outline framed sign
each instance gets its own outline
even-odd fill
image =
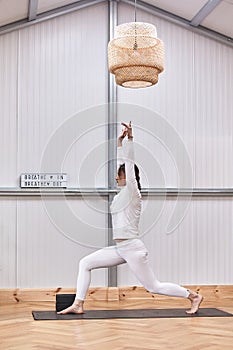
[[[25,173],[20,175],[20,187],[23,188],[66,188],[67,186],[67,174],[63,173]]]

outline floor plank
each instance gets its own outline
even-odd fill
[[[0,306],[0,349],[5,350],[51,350],[83,349],[88,350],[147,350],[156,349],[213,350],[232,349],[233,339],[233,318],[195,318],[173,319],[122,319],[100,320],[42,321],[34,321],[31,314],[32,310],[55,310],[54,302],[41,302],[29,302],[7,303]],[[176,298],[156,298],[151,300],[88,301],[85,305],[87,309],[150,308],[166,308],[189,307],[188,301]],[[233,313],[233,303],[231,298],[224,298],[210,301],[204,300],[202,307],[215,307]]]

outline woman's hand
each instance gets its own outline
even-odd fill
[[[122,142],[126,135],[127,135],[128,131],[126,127],[123,129],[122,130],[122,131],[118,138],[118,147],[121,147],[122,146]]]
[[[128,132],[127,128],[125,127],[126,128],[122,129],[122,131],[119,137],[118,138],[122,140],[124,139]]]
[[[121,124],[126,128],[123,130],[126,130],[126,134],[128,135],[128,139],[132,139],[131,140],[133,139],[132,130],[131,122],[130,120],[129,125],[127,125],[127,124],[123,122]]]

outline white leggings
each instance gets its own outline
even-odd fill
[[[79,265],[79,272],[77,282],[77,288],[76,299],[83,300],[85,299],[91,280],[91,270],[94,269],[119,265],[127,262],[132,271],[145,289],[152,293],[162,294],[164,295],[187,298],[189,294],[188,290],[176,284],[170,283],[163,283],[158,281],[149,265],[148,258],[148,252],[143,242],[139,239],[133,239],[117,243],[117,246],[112,246],[101,249],[81,259]]]

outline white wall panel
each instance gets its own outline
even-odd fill
[[[67,204],[68,210],[60,213],[61,203],[67,200],[63,199],[56,199],[48,198],[45,200],[50,202],[45,210],[45,202],[36,198],[25,198],[18,201],[18,236],[17,240],[18,272],[18,288],[74,287],[76,287],[76,281],[78,270],[78,262],[84,256],[92,252],[99,247],[106,246],[105,216],[106,208],[106,202],[93,199],[86,201],[80,199],[68,199]],[[92,273],[92,285],[106,285],[107,274],[106,270],[101,269]],[[68,216],[72,211],[75,216],[72,222],[69,221]],[[49,210],[53,207],[53,213]]]
[[[196,34],[142,11],[137,11],[138,21],[153,23],[157,27],[158,35],[165,43],[165,71],[160,75],[158,84],[150,88],[134,90],[118,87],[118,101],[122,103],[121,112],[126,110],[125,119],[135,123],[135,142],[144,149],[136,151],[136,159],[144,173],[142,177],[142,184],[146,187],[148,179],[149,187],[179,187],[179,174],[183,173],[187,175],[183,158],[187,151],[193,171],[192,179],[188,183],[197,188],[232,188],[233,166],[231,161],[233,154],[232,139],[233,101],[232,97],[233,85],[233,49]],[[172,234],[166,235],[166,229],[175,201],[169,198],[165,201],[151,198],[142,218],[141,228],[143,233],[149,222],[154,221],[154,226],[144,238],[150,252],[151,263],[159,279],[185,284],[231,284],[233,278],[231,249],[232,245],[233,214],[232,199],[222,197],[193,198],[185,219]],[[172,165],[172,158],[165,144],[159,142],[159,138],[169,143],[169,128],[161,130],[157,121],[160,114],[166,123],[174,128],[174,135],[181,138],[184,150],[174,147],[172,154],[180,153],[180,162]],[[126,266],[120,266],[119,271],[119,285],[138,284]],[[133,8],[123,4],[119,4],[119,23],[129,22],[133,20]],[[153,161],[149,161],[149,154],[153,155]],[[124,104],[133,105],[127,109]],[[124,119],[124,114],[120,113],[120,118]],[[154,111],[154,123],[151,116]],[[141,112],[141,122],[138,116]]]
[[[165,49],[165,71],[160,75],[158,84],[150,88],[134,90],[118,87],[118,98],[119,102],[142,106],[160,114],[169,123],[175,128],[189,154],[193,169],[193,187],[232,187],[233,165],[227,160],[232,159],[232,130],[233,108],[232,90],[233,74],[233,49],[194,33],[142,11],[138,11],[138,21],[153,23],[157,27],[158,37],[164,41]],[[119,23],[132,21],[133,8],[121,3],[119,9]],[[146,112],[139,126],[143,128],[149,128]],[[176,181],[168,179],[167,187],[176,187]],[[170,173],[170,165],[167,161],[165,168]],[[164,164],[164,158],[158,155],[158,159]],[[153,150],[149,142],[147,147]],[[158,129],[154,135],[159,135]],[[143,143],[147,142],[144,137]]]
[[[156,123],[151,124],[151,118],[146,117],[153,112],[174,129],[174,137],[180,139],[183,144],[183,149],[177,149],[175,144],[173,150],[175,153],[179,151],[179,155],[182,164],[182,152],[187,152],[192,165],[195,159],[195,128],[193,88],[194,76],[192,65],[193,59],[193,48],[192,33],[149,14],[142,11],[138,11],[138,21],[142,21],[152,23],[157,27],[158,37],[164,41],[165,51],[165,71],[160,75],[158,84],[152,87],[144,89],[127,89],[120,87],[118,89],[118,100],[122,103],[129,103],[136,106],[141,106],[146,109],[141,118],[141,123],[137,126],[141,129],[142,133],[136,135],[135,140],[153,153],[158,162],[158,166],[164,175],[165,183],[158,182],[154,176],[155,181],[150,183],[150,187],[178,187],[177,178],[174,171],[174,164],[172,165],[171,158],[166,149],[166,143],[158,145],[157,139],[161,139],[165,140],[170,138],[169,130],[158,128]],[[132,8],[122,4],[119,8],[119,23],[130,21],[132,12]],[[154,171],[148,162],[145,169],[146,174]],[[153,137],[149,136],[147,130],[151,130]],[[134,123],[134,114],[126,118],[131,118]]]
[[[16,268],[17,264],[17,256],[16,252],[17,246],[17,223],[16,198],[11,198],[1,197],[0,204],[0,259],[0,288],[13,288],[16,286],[17,280]]]
[[[77,170],[84,148],[86,153],[99,142],[104,142],[106,135],[106,127],[93,130],[90,137],[82,142],[78,131],[82,125],[86,133],[90,132],[89,125],[97,123],[106,125],[107,115],[99,115],[95,110],[95,106],[106,103],[107,99],[106,49],[107,41],[107,4],[101,4],[44,22],[27,28],[20,31],[20,55],[19,76],[20,86],[19,109],[19,162],[18,173],[38,171],[45,146],[50,142],[57,128],[65,128],[72,117],[76,115],[77,142],[72,145],[68,143],[71,135],[75,130],[68,130],[63,138],[58,139],[57,149],[71,146],[66,151],[71,154],[64,160],[62,171],[69,173],[69,187],[77,187]],[[60,172],[53,164],[53,159],[51,159],[51,172]],[[91,111],[84,116],[79,112],[92,107]],[[102,152],[100,155],[102,164],[106,157],[106,152]],[[104,186],[105,182],[104,175],[100,185]]]
[[[183,221],[179,227],[168,235],[166,229],[169,215],[175,204],[174,200],[168,199],[164,204],[162,212],[158,211],[159,206],[161,208],[163,200],[151,198],[142,217],[141,226],[141,231],[146,233],[143,238],[149,252],[151,266],[159,280],[172,282],[185,285],[233,284],[233,263],[232,250],[233,238],[232,234],[233,220],[233,203],[232,199],[226,199],[210,198],[209,200],[198,198],[192,199],[189,210],[185,216]],[[118,280],[120,285],[139,284],[126,265],[118,268]],[[148,222],[152,223],[154,218],[154,225],[148,230]]]
[[[2,127],[0,133],[1,187],[18,187],[20,173],[40,171],[45,149],[47,158],[51,155],[50,162],[46,164],[48,172],[68,172],[68,187],[105,187],[107,180],[106,164],[107,152],[106,142],[107,132],[107,116],[105,104],[107,100],[107,62],[106,58],[108,9],[106,3],[65,15],[0,37],[0,90]],[[51,199],[49,209],[53,208],[53,222],[42,204],[40,197],[23,197],[18,199],[18,207],[16,216],[17,198],[6,202],[1,199],[2,214],[1,253],[1,287],[41,288],[46,287],[75,287],[79,258],[106,244],[106,202],[102,199],[68,198],[67,202],[63,199]],[[93,285],[106,285],[106,270],[93,272]],[[65,213],[59,203],[64,200],[67,204]],[[59,226],[62,223],[66,225],[61,234]],[[60,156],[59,150],[63,152],[61,162],[56,161]],[[76,236],[73,240],[69,235],[69,230]],[[73,220],[69,221],[69,213],[73,213]]]
[[[233,100],[232,96],[233,86],[233,49],[206,39],[199,36],[195,35],[195,52],[194,56],[195,64],[195,81],[194,85],[195,89],[195,119],[196,133],[195,138],[196,156],[195,163],[196,183],[197,187],[232,187],[233,183],[233,163],[228,160],[233,158],[233,149],[232,145],[233,135]]]
[[[18,44],[18,32],[13,33],[0,36],[0,119],[1,123],[0,132],[0,162],[1,166],[0,177],[0,187],[8,187],[15,186],[16,182],[17,152],[17,80]]]

